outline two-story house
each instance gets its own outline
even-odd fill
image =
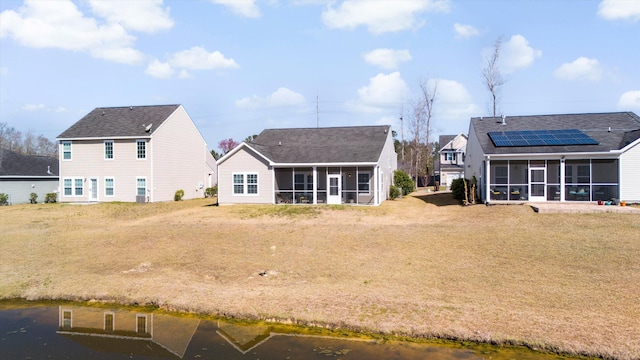
[[[205,141],[182,105],[158,105],[96,108],[58,136],[59,156],[60,202],[108,202],[112,201],[137,202],[173,201],[176,190],[184,190],[184,199],[204,197],[205,188],[214,185],[216,180],[216,162],[208,149]]]
[[[458,135],[440,135],[439,140],[440,149],[439,152],[440,156],[439,161],[439,165],[440,185],[442,189],[449,189],[453,180],[464,177],[464,166],[466,149],[468,137],[464,134],[460,134]]]

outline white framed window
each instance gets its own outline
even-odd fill
[[[146,159],[146,141],[144,140],[136,140],[137,159]]]
[[[108,332],[113,332],[115,328],[115,313],[111,312],[105,312],[104,315],[104,330]]]
[[[66,328],[71,328],[73,327],[72,318],[72,311],[70,310],[63,310],[62,313],[62,317],[60,321],[60,323],[61,327]]]
[[[258,173],[232,173],[233,183],[233,195],[256,195],[259,193],[258,188]]]
[[[451,162],[456,160],[456,153],[454,152],[447,152],[443,154],[445,155],[445,161],[451,161]]]
[[[371,174],[368,172],[359,172],[358,175],[358,191],[361,193],[365,193],[369,194],[370,192],[370,184]]]
[[[84,182],[84,178],[63,178],[63,192],[64,196],[83,196]]]
[[[104,159],[107,160],[112,160],[114,157],[114,144],[113,140],[105,140],[104,143]]]
[[[104,182],[105,196],[111,197],[115,195],[115,182],[113,177],[105,177]]]
[[[72,160],[72,145],[71,141],[63,141],[62,144],[62,149],[63,155],[62,159],[65,160]]]
[[[147,317],[148,316],[140,314],[136,316],[136,332],[142,334],[146,334],[147,332]]]
[[[140,196],[146,196],[146,178],[144,177],[139,177],[135,179],[137,180],[136,181],[137,195]]]

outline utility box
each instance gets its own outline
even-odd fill
[[[136,203],[146,203],[146,199],[144,198],[147,198],[143,195],[137,195],[136,198]]]

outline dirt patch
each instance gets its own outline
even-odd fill
[[[637,298],[640,291],[640,222],[635,214],[535,214],[529,206],[471,206],[447,205],[446,193],[429,195],[419,193],[375,207],[347,206],[209,206],[215,199],[156,204],[100,204],[88,207],[59,204],[16,205],[0,208],[0,298],[103,300],[134,304],[154,304],[165,308],[253,319],[265,319],[424,337],[440,337],[525,345],[539,349],[620,359],[640,358],[640,306]]]

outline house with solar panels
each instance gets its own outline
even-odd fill
[[[500,203],[534,201],[575,201],[588,202],[616,200],[631,202],[640,202],[640,117],[632,112],[602,113],[489,117],[471,118],[467,147],[465,179],[477,178],[479,198],[483,202]]]

